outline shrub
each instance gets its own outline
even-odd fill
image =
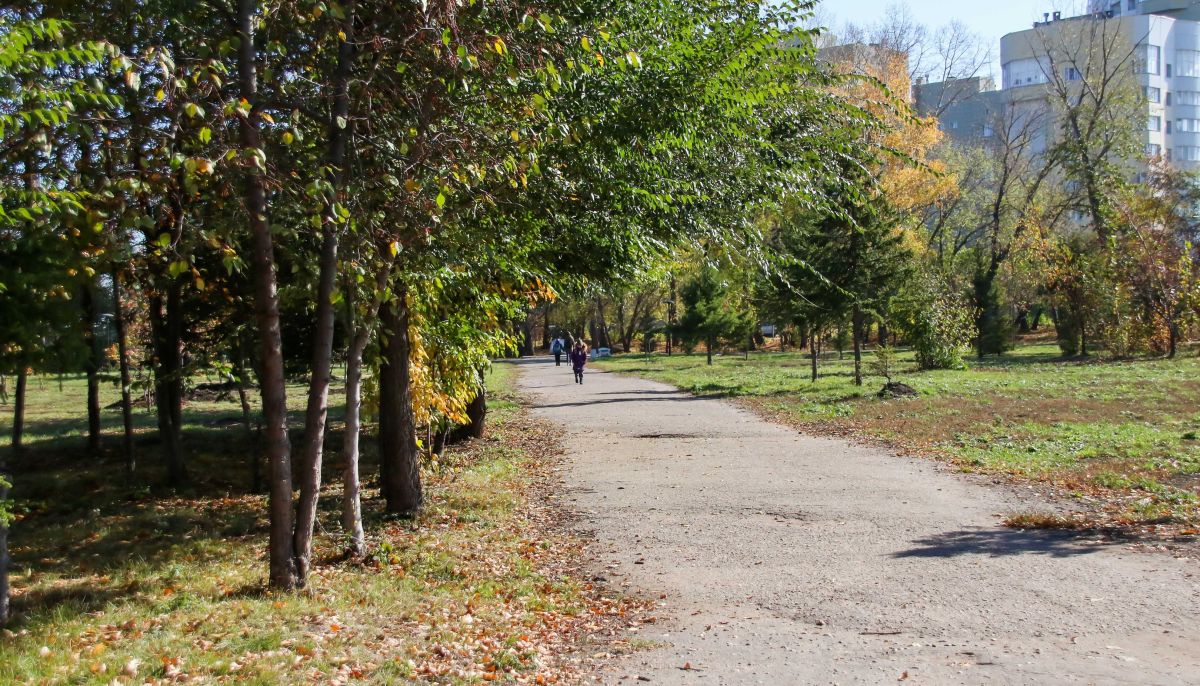
[[[876,350],[872,359],[869,363],[869,371],[874,375],[883,377],[890,383],[898,361],[895,350],[889,346],[883,345]]]
[[[917,283],[906,314],[909,337],[916,354],[918,364],[922,370],[945,369],[960,369],[965,367],[964,357],[969,353],[971,341],[975,336],[974,314],[971,309],[957,293],[938,275],[930,274]]]

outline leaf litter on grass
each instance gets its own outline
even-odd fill
[[[635,649],[624,630],[654,621],[650,603],[593,583],[586,567],[588,542],[563,527],[569,516],[556,504],[558,436],[551,427],[535,421],[502,392],[495,400],[488,437],[455,449],[427,481],[427,506],[415,522],[369,520],[371,555],[361,563],[344,562],[337,529],[319,536],[310,588],[296,594],[278,594],[262,589],[265,499],[257,495],[201,493],[166,497],[97,498],[99,512],[68,512],[48,503],[46,512],[29,512],[17,526],[16,606],[21,619],[0,643],[0,682],[40,684],[79,683],[475,683],[566,684],[579,682],[601,656]],[[339,488],[331,485],[323,498],[322,522],[335,523]]]

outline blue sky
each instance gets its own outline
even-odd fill
[[[933,27],[943,25],[952,19],[958,19],[969,25],[977,32],[998,41],[1002,34],[1030,27],[1034,19],[1041,20],[1043,13],[1065,3],[1043,0],[966,0],[959,2],[949,2],[945,0],[906,0],[917,21]],[[868,23],[884,15],[888,7],[895,4],[895,0],[822,0],[823,10],[842,20]]]
[[[975,32],[988,40],[993,52],[998,53],[1000,37],[1007,33],[1030,28],[1034,20],[1041,20],[1043,13],[1056,7],[1065,8],[1076,3],[1051,0],[962,0],[955,2],[947,0],[906,0],[916,20],[934,30],[956,18],[965,23]],[[869,25],[884,16],[887,10],[897,0],[822,0],[820,13],[834,18],[835,26],[846,21]]]

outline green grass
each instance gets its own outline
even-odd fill
[[[833,430],[890,442],[900,448],[947,457],[968,470],[994,472],[1054,483],[1078,494],[1102,498],[1116,523],[1171,522],[1192,526],[1200,519],[1200,440],[1200,361],[1194,357],[1113,362],[1062,361],[1053,345],[1026,345],[1007,355],[972,362],[968,370],[919,372],[910,354],[902,354],[897,380],[913,385],[922,395],[912,400],[879,400],[875,395],[884,380],[868,376],[863,387],[854,387],[852,360],[827,354],[821,361],[821,379],[811,383],[809,358],[800,354],[761,353],[718,357],[710,368],[702,356],[628,356],[601,362],[603,368],[665,381],[695,394],[733,397],[774,418],[812,430]]]
[[[247,492],[246,457],[254,452],[239,428],[209,429],[204,420],[239,414],[235,403],[193,402],[186,409],[185,441],[194,484],[177,492],[161,488],[151,418],[140,416],[140,485],[124,485],[115,436],[100,459],[83,453],[83,380],[35,379],[31,386],[27,453],[16,470],[14,496],[20,515],[11,532],[15,620],[0,643],[0,683],[93,684],[183,678],[206,683],[225,680],[253,684],[333,681],[475,683],[539,676],[554,684],[563,672],[551,656],[568,652],[571,640],[599,616],[618,615],[626,600],[607,598],[574,575],[579,543],[551,529],[536,487],[555,438],[528,417],[515,398],[512,367],[499,364],[489,375],[492,397],[487,438],[452,449],[426,477],[427,506],[414,522],[381,518],[377,491],[369,483],[365,495],[370,555],[364,564],[342,561],[338,519],[340,488],[328,486],[322,498],[314,572],[308,589],[291,595],[265,591],[266,498]],[[341,462],[335,452],[327,457],[326,484],[337,481]],[[374,472],[369,440],[364,442],[364,475]],[[295,388],[289,402],[298,410],[304,396]],[[115,431],[116,421],[106,409],[106,425]],[[106,387],[105,405],[116,394]]]

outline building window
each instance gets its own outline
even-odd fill
[[[1161,89],[1157,87],[1148,87],[1150,86],[1144,88],[1144,94],[1148,102],[1153,103],[1160,103],[1162,98]]]
[[[1182,146],[1175,149],[1175,159],[1179,161],[1196,162],[1200,162],[1200,146]]]
[[[1152,132],[1158,132],[1162,130],[1162,120],[1160,116],[1150,116],[1148,120],[1148,130]]]
[[[950,127],[952,130],[956,130],[960,127],[958,121],[951,121],[950,123]]]
[[[1152,157],[1157,157],[1161,155],[1162,151],[1162,147],[1158,144],[1151,143],[1146,145],[1146,152],[1147,156]]]
[[[1167,106],[1171,106],[1172,102],[1172,92],[1167,92],[1165,98],[1165,103]]]
[[[994,136],[994,127],[990,124],[984,124],[982,130],[982,138],[990,138]]]
[[[1159,46],[1149,45],[1146,48],[1146,74],[1156,75],[1160,73],[1161,63],[1161,49]]]
[[[1008,87],[1018,87],[1030,84],[1043,83],[1047,81],[1046,70],[1041,62],[1035,58],[1015,60],[1003,65],[1003,83]]]
[[[1064,69],[1064,78],[1068,81],[1079,81],[1081,77],[1080,73],[1075,66],[1071,66]]]
[[[1175,67],[1175,71],[1178,76],[1187,77],[1193,77],[1200,76],[1200,51],[1180,49],[1176,50]]]
[[[1179,118],[1175,120],[1175,131],[1182,133],[1186,132],[1191,133],[1200,133],[1200,119],[1188,118]]]
[[[1127,10],[1131,11],[1136,10],[1137,6],[1137,0],[1127,0]]]
[[[1173,132],[1172,123],[1169,119],[1166,122],[1166,129],[1165,133],[1167,134],[1171,134]]]
[[[1181,105],[1188,105],[1195,106],[1200,105],[1200,91],[1176,91],[1173,98],[1168,99],[1173,100],[1174,104]],[[1169,100],[1168,104],[1171,104]]]

